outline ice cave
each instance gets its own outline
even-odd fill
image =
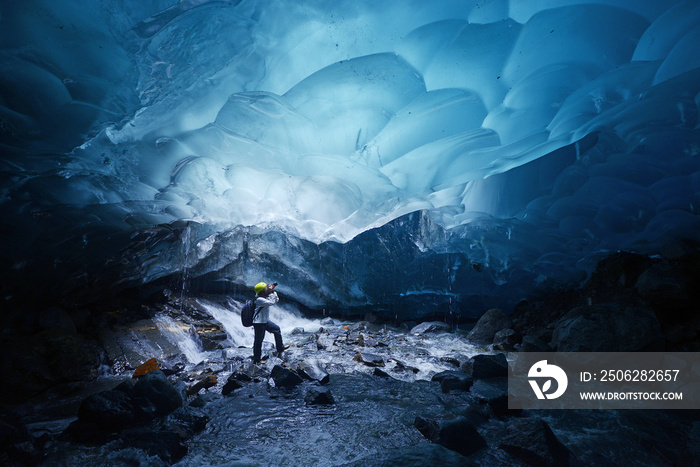
[[[3,393],[38,395],[28,413],[90,381],[117,378],[119,371],[133,371],[150,353],[164,361],[167,344],[188,371],[203,360],[233,378],[232,356],[252,343],[252,333],[231,320],[258,281],[277,282],[282,304],[273,313],[294,350],[304,346],[291,332],[305,325],[319,351],[341,348],[324,337],[321,319],[336,319],[351,336],[355,322],[410,328],[422,322],[444,323],[451,333],[414,362],[415,376],[395,379],[406,387],[387,389],[365,379],[369,392],[409,393],[416,379],[431,379],[457,350],[468,357],[479,352],[456,339],[491,309],[513,322],[518,347],[567,351],[700,351],[700,320],[696,317],[700,268],[700,3],[696,0],[302,0],[73,0],[0,3],[0,181],[2,348]],[[401,422],[368,436],[385,436],[394,464],[356,438],[334,445],[321,431],[295,431],[299,446],[321,465],[475,465],[561,465],[560,445],[548,445],[536,462],[502,440],[519,438],[491,419],[475,431],[486,441],[467,453],[444,442],[399,455],[399,449],[430,437],[406,433]],[[139,458],[141,435],[123,431],[118,441],[129,447],[111,461],[192,465],[300,465],[304,455],[266,440],[263,460],[255,457],[252,444],[231,457],[206,457],[206,443],[233,426],[211,422],[206,435],[189,441],[190,453],[153,450]],[[640,429],[630,417],[583,422],[552,415],[535,428],[564,442],[572,465],[605,464],[589,440],[573,436],[574,426],[586,423],[591,432],[625,424],[642,440],[664,436]],[[33,449],[2,433],[3,460],[95,465],[107,451],[58,455],[53,433],[26,420]],[[622,347],[585,343],[559,320],[574,307],[588,318],[609,312],[618,321],[599,325],[601,340],[616,341],[621,327],[643,322]],[[700,450],[654,448],[654,456],[619,450],[633,435],[607,447],[615,464],[631,458],[640,465],[683,464]],[[333,359],[315,362],[336,378],[336,404],[362,399]],[[261,427],[277,416],[278,397],[267,398],[251,417]],[[670,432],[700,446],[700,422],[686,419]],[[203,346],[203,315],[215,325],[224,341]],[[122,343],[130,339],[143,343],[126,355]],[[147,335],[144,320],[159,334],[146,347]],[[420,416],[439,418],[437,407]],[[486,353],[498,352],[490,338]]]

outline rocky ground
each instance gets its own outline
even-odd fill
[[[179,349],[160,335],[148,307],[124,313],[100,313],[100,327],[111,332],[95,332],[95,316],[56,308],[36,317],[14,317],[19,332],[2,335],[5,403],[0,420],[0,459],[6,465],[61,464],[65,445],[135,449],[167,465],[187,458],[188,447],[207,435],[212,412],[207,409],[241,397],[283,398],[310,406],[341,406],[352,399],[345,385],[379,385],[383,391],[411,394],[404,385],[415,385],[415,391],[452,401],[442,409],[408,412],[411,442],[388,451],[371,453],[346,465],[389,465],[401,458],[407,464],[436,458],[446,465],[611,465],[633,458],[638,465],[691,465],[700,459],[700,423],[696,410],[673,413],[661,411],[508,411],[506,351],[700,351],[697,280],[700,276],[698,256],[678,247],[669,247],[663,256],[652,258],[621,252],[604,259],[583,287],[519,303],[511,314],[489,309],[469,332],[444,323],[406,323],[398,327],[370,321],[343,323],[329,319],[313,330],[295,329],[287,338],[293,347],[280,358],[268,348],[269,359],[260,366],[249,362],[250,349],[228,348],[226,330],[205,313],[196,300],[172,298],[158,308],[161,312],[187,311],[178,318],[194,331],[209,359],[198,366],[187,366]],[[43,421],[57,419],[57,428],[39,435],[28,428],[39,419],[36,409],[45,411]],[[137,371],[144,355],[157,347],[162,358]],[[131,336],[138,345],[124,349],[124,336]],[[112,378],[97,378],[107,364]],[[17,394],[34,395],[28,402],[17,399]],[[430,348],[446,349],[431,354]]]

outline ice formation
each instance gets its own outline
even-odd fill
[[[292,2],[287,0],[38,2],[7,2],[0,6],[0,135],[2,147],[0,215],[4,224],[5,300],[18,295],[17,281],[62,276],[72,289],[128,282],[147,283],[177,272],[245,286],[272,275],[279,277],[282,291],[312,308],[331,301],[339,304],[397,306],[419,296],[433,297],[407,314],[419,314],[447,299],[466,303],[479,296],[474,314],[483,312],[484,304],[513,303],[539,287],[578,282],[603,254],[622,249],[654,254],[670,242],[698,241],[700,189],[698,106],[700,95],[700,5],[697,1],[549,0],[534,2],[490,0]]]

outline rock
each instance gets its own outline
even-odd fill
[[[443,393],[448,393],[452,390],[468,391],[473,383],[473,378],[468,374],[458,371],[445,371],[435,374],[430,381],[439,382]]]
[[[222,388],[221,394],[225,396],[229,395],[231,393],[237,389],[238,389],[244,386],[235,378],[234,379],[233,374],[227,381]]]
[[[442,362],[447,363],[456,367],[460,367],[460,361],[452,357],[440,357],[439,361],[440,360]]]
[[[150,455],[159,457],[165,462],[170,464],[175,463],[184,457],[187,453],[187,448],[177,432],[169,430],[160,430],[158,431],[146,428],[135,428],[121,432],[121,439],[124,446],[143,450]]]
[[[502,438],[499,448],[530,465],[537,466],[569,466],[570,452],[556,437],[546,422],[538,418],[512,418],[507,423],[506,435]]]
[[[355,323],[349,327],[350,332],[351,331],[364,331],[368,329],[370,323],[366,321],[362,321]]]
[[[466,338],[478,344],[488,344],[493,343],[496,333],[502,329],[511,327],[511,319],[506,313],[499,309],[490,309],[480,317],[473,329],[470,332]]]
[[[368,334],[364,333],[360,333],[359,335],[358,342],[357,342],[359,346],[368,347],[376,347],[378,344],[377,340]]]
[[[155,409],[154,416],[164,416],[182,406],[183,401],[179,391],[168,380],[165,375],[161,370],[154,370],[139,379],[134,386],[134,398],[149,402]],[[148,413],[147,406],[142,404],[141,406]]]
[[[487,443],[483,437],[469,421],[464,417],[457,417],[456,419],[444,422],[441,424],[438,435],[436,439],[437,443],[449,449],[457,452],[465,456],[469,456],[482,449],[487,447]]]
[[[329,317],[322,319],[320,323],[323,326],[332,326],[335,324],[333,319]]]
[[[292,332],[289,334],[294,335],[304,334],[305,332],[304,328],[300,327],[296,327],[291,331]]]
[[[516,343],[517,334],[515,330],[509,328],[505,328],[497,332],[494,336],[493,342],[494,346],[500,346],[504,350],[511,350]]]
[[[210,351],[223,349],[224,347],[222,344],[228,337],[227,333],[222,329],[214,329],[208,328],[200,332],[198,332],[198,336],[202,346],[202,351]]]
[[[197,394],[202,389],[206,389],[215,386],[218,382],[216,376],[212,375],[208,375],[189,388],[188,388],[186,393],[189,396]]]
[[[394,358],[390,359],[395,362],[394,372],[395,371],[410,371],[416,374],[420,371],[418,368],[406,365],[406,364],[401,361]]]
[[[383,360],[380,356],[369,353],[362,352],[358,352],[353,359],[354,361],[358,362],[363,363],[368,366],[375,367],[380,366],[382,367],[386,365]]]
[[[382,370],[378,368],[375,368],[373,372],[373,375],[378,377],[385,378],[390,378],[390,375]]]
[[[335,341],[335,337],[325,334],[320,334],[317,338],[316,344],[318,350],[329,350],[329,351],[333,348]]]
[[[360,332],[358,331],[349,331],[347,335],[345,341],[347,345],[355,345],[359,344],[360,338]]]
[[[471,376],[475,379],[484,379],[496,377],[507,377],[508,373],[508,366],[505,354],[501,353],[488,355],[477,355],[473,357]]]
[[[667,262],[661,262],[653,265],[644,271],[638,278],[635,284],[635,288],[639,296],[656,305],[664,305],[682,303],[690,299],[692,286],[689,279],[677,267]]]
[[[441,322],[423,322],[411,329],[410,334],[421,334],[441,332],[451,332],[451,327],[447,323]]]
[[[330,377],[320,366],[318,362],[312,361],[304,361],[299,363],[297,371],[301,377],[309,380],[313,380],[317,381],[321,384],[326,384],[330,381]]]
[[[167,416],[163,424],[168,430],[177,432],[181,439],[185,440],[190,438],[204,429],[209,420],[209,418],[203,411],[191,406],[185,406],[176,410]]]
[[[660,324],[653,311],[645,308],[633,307],[626,307],[613,303],[581,306],[573,309],[558,321],[553,333],[552,342],[552,347],[561,352],[629,352],[642,350],[660,338]]]
[[[304,400],[307,405],[327,405],[335,403],[334,399],[329,389],[325,388],[311,388],[307,393]]]
[[[437,440],[439,433],[440,429],[439,424],[436,420],[428,419],[418,416],[414,419],[414,427],[427,439],[431,441]]]
[[[517,351],[524,352],[551,352],[552,348],[546,343],[540,339],[534,336],[530,335],[523,336],[522,342],[519,347]]]
[[[95,425],[102,431],[119,431],[133,424],[136,419],[131,395],[121,390],[116,390],[103,391],[89,396],[81,402],[78,412],[78,417],[80,421],[90,423]]]
[[[147,374],[154,370],[161,369],[161,365],[156,358],[151,358],[142,364],[138,367],[137,367],[132,376],[132,377],[136,378]]]
[[[498,378],[500,379],[478,380],[474,382],[470,389],[471,394],[475,396],[480,402],[488,405],[491,409],[494,415],[499,416],[508,414],[508,407],[507,378]]]
[[[288,389],[292,388],[303,382],[302,378],[296,373],[290,369],[283,367],[280,365],[275,365],[271,372],[271,376],[275,383],[275,386],[278,387]]]

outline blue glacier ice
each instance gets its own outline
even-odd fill
[[[369,308],[401,319],[449,312],[476,317],[494,305],[508,309],[523,298],[581,283],[600,259],[619,249],[657,256],[670,245],[694,248],[700,239],[700,131],[698,125],[700,89],[700,5],[697,1],[615,0],[452,0],[318,1],[265,0],[37,1],[0,4],[0,215],[3,239],[2,297],[6,305],[61,298],[93,300],[124,289],[158,290],[178,279],[187,287],[229,292],[246,289],[262,279],[277,279],[281,293],[307,307],[348,313]]]

